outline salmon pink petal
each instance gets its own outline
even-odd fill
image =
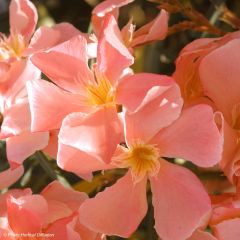
[[[191,237],[186,240],[218,240],[218,239],[214,237],[214,236],[207,232],[205,232],[201,230],[199,230],[199,229],[195,231]]]
[[[211,212],[211,202],[204,188],[199,180],[191,171],[182,167],[172,164],[162,159],[160,163],[160,170],[157,176],[150,179],[153,196],[154,213],[155,221],[155,227],[157,232],[162,239],[181,240],[191,236],[197,227],[198,228],[202,220]]]
[[[49,134],[46,132],[32,133],[28,131],[21,133],[20,135],[11,137],[6,140],[6,148],[8,161],[10,162],[10,165],[14,165],[14,163],[19,165],[22,164],[25,159],[33,154],[38,150],[41,150],[47,146],[49,139]]]
[[[12,230],[16,233],[37,233],[41,232],[41,229],[43,222],[48,210],[48,206],[46,201],[42,196],[38,195],[32,195],[30,196],[23,196],[17,199],[11,196],[7,199],[7,212],[8,216],[9,224]]]
[[[57,158],[58,144],[58,138],[59,130],[53,130],[49,132],[49,141],[47,146],[43,149],[41,150],[52,158],[56,159]]]
[[[24,100],[18,103],[13,105],[9,108],[5,109],[3,116],[3,121],[1,127],[0,139],[1,138],[6,138],[11,136],[18,135],[25,131],[30,130],[29,129],[31,122],[31,117],[29,108],[29,104],[26,98]]]
[[[225,240],[229,239],[234,240],[238,240],[240,235],[240,218],[236,218],[232,219],[226,220],[214,226],[213,225],[213,230],[214,234],[217,238],[219,240]]]
[[[168,30],[168,21],[169,17],[168,13],[164,10],[161,10],[161,11],[157,17],[152,21],[149,23],[145,25],[134,33],[133,38],[133,42],[131,43],[131,47],[135,47],[139,45],[148,43],[154,41],[158,40],[162,40],[166,37]]]
[[[0,172],[0,189],[2,189],[6,188],[10,186],[18,180],[23,175],[24,171],[24,169],[22,165],[20,165],[20,166],[12,170],[13,169],[8,169],[2,172]]]
[[[99,38],[97,53],[98,67],[100,72],[105,74],[108,79],[113,83],[123,74],[124,69],[128,68],[129,66],[133,64],[134,60],[133,56],[130,53],[123,43],[121,37],[121,33],[119,29],[116,21],[114,17],[110,15],[106,18],[104,22],[104,26]]]
[[[30,79],[34,81],[40,78],[40,74],[41,74],[40,70],[35,67],[29,60],[20,60],[22,61],[17,61],[11,64],[11,68],[10,69],[5,76],[4,79],[1,79],[0,86],[0,94],[7,98],[9,102],[10,100],[14,102],[15,98],[18,98],[27,96],[27,93],[25,87],[26,81],[30,80]]]
[[[172,78],[151,74],[137,74],[124,79],[121,81],[117,90],[117,102],[123,105],[127,109],[125,114],[126,134],[128,144],[133,139],[137,138],[148,141],[163,128],[170,124],[179,117],[182,106],[182,100],[179,87],[175,83]]]
[[[37,81],[28,81],[27,85],[30,108],[32,116],[31,131],[42,131],[55,129],[59,129],[64,118],[67,114],[74,112],[84,111],[88,111],[88,107],[84,107],[83,98],[81,95],[75,94],[70,93],[62,89],[51,83],[44,80],[39,80]],[[65,106],[67,102],[67,107]],[[48,110],[51,109],[51,111]]]
[[[93,25],[94,33],[98,36],[103,24],[104,18],[107,15],[113,15],[117,20],[119,12],[119,8],[130,3],[134,1],[135,0],[107,0],[100,3],[93,9],[92,14],[92,20],[91,18]]]
[[[43,26],[36,30],[32,38],[27,50],[27,53],[33,53],[37,51],[42,51],[50,48],[54,46],[70,39],[75,36],[79,35],[80,33],[81,32],[72,25],[68,23],[59,23],[61,24],[57,24],[51,28]]]
[[[76,174],[80,177],[88,181],[92,180],[92,172],[93,172],[101,170],[105,170],[115,168],[113,165],[104,163],[96,156],[93,154],[87,153],[76,148],[63,144],[60,139],[58,149],[57,162],[58,166],[66,171],[72,172]]]
[[[130,172],[120,179],[112,186],[107,188],[102,192],[98,193],[94,198],[86,200],[80,207],[80,221],[89,228],[97,232],[103,233],[107,235],[115,235],[127,238],[134,232],[144,217],[147,211],[146,190],[146,178],[138,183],[134,184],[132,180],[131,174]]]
[[[59,135],[59,139],[63,144],[74,147],[87,154],[95,156],[102,162],[109,163],[116,149],[122,138],[122,124],[114,107],[105,107],[88,114],[77,113],[73,113],[69,115],[64,119]]]
[[[88,67],[86,62],[83,61],[78,58],[69,55],[69,51],[71,55],[76,50],[68,46],[68,52],[65,53],[56,51],[42,52],[34,54],[31,58],[31,61],[47,76],[57,85],[66,90],[70,92],[77,93],[82,93],[85,89],[85,84],[93,81],[93,76]],[[82,49],[85,48],[81,45],[76,46],[72,45],[78,49]],[[80,52],[76,54],[78,57],[81,53]],[[63,50],[63,47],[60,49]]]
[[[75,231],[76,219],[71,217],[67,217],[67,218],[60,219],[56,221],[52,224],[50,226],[46,231],[46,234],[54,234],[54,240],[63,240],[61,239],[70,240],[82,240],[78,233]],[[90,238],[89,240],[91,240]]]
[[[234,108],[239,108],[240,100],[240,96],[238,90],[240,86],[239,81],[239,67],[237,63],[240,61],[240,56],[237,54],[240,49],[240,39],[234,39],[213,51],[203,58],[199,68],[199,72],[205,93],[209,97],[213,100],[219,110],[222,111],[226,119],[231,126],[235,125],[234,112]],[[227,98],[223,98],[222,96],[226,96],[227,94]],[[237,113],[239,118],[239,110]]]
[[[102,17],[106,15],[107,13],[112,12],[115,8],[119,8],[130,3],[134,1],[135,0],[104,0],[106,1],[102,2],[95,7],[92,12],[92,14],[96,14],[97,16]]]
[[[215,122],[215,117],[211,108],[207,105],[200,104],[189,108],[183,111],[181,116],[170,126],[164,129],[157,134],[152,141],[153,143],[157,143],[161,151],[162,156],[169,157],[178,158],[182,158],[192,162],[197,165],[203,167],[209,167],[219,162],[221,158],[223,141],[222,136]]]
[[[73,211],[77,211],[82,202],[87,199],[87,195],[84,193],[75,191],[70,188],[67,188],[57,181],[54,181],[48,185],[41,193],[42,196],[48,201],[58,201],[62,203],[64,203]]]
[[[10,6],[10,25],[11,33],[16,33],[20,34],[25,37],[25,38],[27,42],[30,38],[35,29],[37,22],[38,18],[37,11],[34,5],[31,1],[27,0],[12,0]]]

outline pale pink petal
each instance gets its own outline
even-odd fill
[[[72,172],[84,179],[90,181],[92,178],[92,172],[94,172],[100,170],[105,170],[115,168],[113,165],[104,163],[97,158],[99,157],[87,153],[78,149],[64,144],[60,141],[59,142],[58,153],[57,158],[57,162],[58,166],[66,171]]]
[[[10,27],[11,33],[18,33],[25,37],[25,38],[27,42],[30,38],[35,29],[35,27],[37,23],[38,18],[37,11],[34,5],[31,1],[27,0],[12,0],[10,6]]]
[[[213,230],[214,234],[217,238],[219,240],[239,240],[240,232],[240,218],[236,218],[232,219],[226,220],[214,226],[213,225]]]
[[[162,40],[166,37],[168,30],[168,21],[169,17],[168,13],[164,10],[162,9],[158,16],[153,20],[149,23],[145,25],[134,33],[133,38],[133,42],[131,43],[131,47],[135,47],[139,45],[148,43],[154,41],[158,40]]]
[[[23,175],[24,171],[24,169],[22,165],[20,165],[20,166],[12,170],[13,169],[8,169],[2,172],[0,172],[0,189],[6,188],[10,186],[18,180]]]
[[[93,9],[92,13],[98,15],[96,16],[102,17],[106,15],[106,13],[108,13],[112,11],[116,8],[119,8],[130,3],[134,1],[135,0],[105,0],[99,4]]]
[[[9,137],[6,141],[6,147],[7,157],[10,164],[11,165],[18,164],[18,165],[22,164],[25,159],[33,154],[38,150],[41,150],[47,146],[49,139],[49,135],[47,132],[31,133],[30,131],[26,131],[17,136]]]
[[[71,56],[83,61],[83,64],[84,62],[87,66],[88,57],[87,59],[87,43],[86,39],[82,36],[81,35],[77,35],[66,41],[51,48],[51,51],[55,51],[61,53]]]
[[[44,223],[44,227],[49,225],[53,223],[59,219],[71,216],[73,213],[71,209],[64,203],[59,201],[51,200],[49,200],[47,201],[48,205],[48,211],[46,215],[45,214]]]
[[[212,166],[220,161],[222,152],[222,148],[223,142],[221,134],[216,124],[213,112],[211,108],[207,105],[200,104],[189,108],[183,111],[182,114],[173,124],[159,132],[151,141],[159,146],[162,156],[169,157],[178,158],[182,158],[186,160],[191,161],[195,164],[202,167],[208,167]]]
[[[41,232],[41,229],[45,215],[47,214],[48,208],[46,200],[41,196],[39,195],[33,195],[29,196],[25,196],[15,199],[14,197],[10,196],[7,201],[7,212],[8,216],[9,224],[12,230],[16,233],[37,233]]]
[[[8,196],[13,196],[14,198],[18,198],[22,196],[29,195],[33,194],[32,193],[31,189],[27,188],[23,189],[11,189],[6,192],[1,194],[0,197],[0,217],[6,216],[7,208],[7,199],[10,197]]]
[[[102,30],[104,19],[107,15],[113,15],[117,20],[118,18],[119,12],[119,8],[130,3],[134,1],[135,0],[107,0],[100,3],[93,9],[92,14],[92,18],[91,20],[93,24],[94,33],[95,33],[98,37],[101,30]]]
[[[65,187],[60,183],[58,181],[54,181],[48,185],[41,193],[42,196],[48,201],[58,201],[65,204],[73,211],[77,211],[83,201],[87,199],[87,195],[86,194],[81,192],[75,191],[73,189]]]
[[[191,237],[186,240],[218,240],[218,239],[214,237],[214,236],[209,233],[198,229],[198,230],[195,231]]]
[[[57,24],[51,28],[43,26],[36,30],[36,31],[31,39],[31,41],[26,52],[29,54],[34,52],[46,50],[54,46],[70,39],[75,36],[79,35],[80,33],[81,32],[72,25],[68,23],[59,23],[61,24]]]
[[[40,70],[35,67],[29,60],[20,60],[22,61],[17,61],[12,64],[10,69],[5,76],[4,79],[1,79],[0,86],[0,94],[2,95],[10,101],[10,100],[14,102],[15,98],[27,96],[25,85],[28,80],[33,80],[33,81],[40,78],[40,74],[41,74]]]
[[[58,87],[52,83],[48,82],[44,80],[39,80],[37,81],[29,81],[27,84],[28,94],[32,119],[31,127],[32,131],[42,131],[55,129],[59,129],[63,120],[65,116],[72,112],[87,111],[89,107],[85,107],[83,103],[83,98],[81,95],[75,94],[70,93]]]
[[[91,229],[97,232],[103,233],[107,235],[115,235],[127,238],[134,232],[144,217],[147,211],[146,190],[146,179],[145,179],[138,183],[134,184],[131,176],[130,172],[129,172],[112,186],[97,194],[94,198],[86,200],[80,207],[80,221],[85,225]]]
[[[239,81],[239,67],[237,63],[240,61],[240,57],[238,53],[240,49],[240,39],[236,39],[229,42],[213,51],[203,58],[201,63],[199,69],[200,78],[202,82],[205,94],[213,100],[220,111],[222,111],[226,119],[230,125],[234,125],[233,112],[235,107],[240,104],[240,96],[238,90],[240,86]]]
[[[0,82],[2,82],[4,78],[6,75],[6,74],[10,69],[11,65],[7,63],[3,62],[1,62],[0,65]]]
[[[130,141],[137,138],[146,141],[148,141],[163,128],[170,124],[180,116],[182,105],[182,101],[179,88],[171,78],[164,76],[152,74],[136,74],[121,81],[117,90],[117,101],[127,109],[125,114],[126,134],[127,142],[130,143]]]
[[[75,230],[76,219],[73,219],[73,217],[69,217],[67,218],[59,219],[49,226],[50,227],[46,230],[46,234],[54,234],[54,240],[63,240],[61,239],[68,240],[83,240],[80,236]],[[91,240],[90,238],[89,240]]]
[[[116,149],[122,138],[122,124],[114,107],[106,107],[98,109],[94,112],[87,114],[77,113],[73,113],[67,116],[64,120],[59,134],[59,138],[62,143],[76,148],[85,153],[94,156],[102,162],[109,163]]]
[[[105,19],[103,29],[100,35],[99,40],[97,52],[97,57],[98,67],[100,72],[105,74],[106,77],[114,84],[123,73],[124,69],[128,68],[129,66],[133,64],[134,60],[133,56],[130,53],[123,43],[121,37],[121,33],[119,29],[116,21],[114,17],[110,15],[110,16]]]
[[[157,232],[162,239],[181,240],[191,236],[197,227],[198,228],[202,220],[211,212],[211,205],[210,200],[201,183],[195,175],[191,173],[191,171],[182,167],[172,164],[162,159],[160,163],[160,170],[158,176],[150,179],[153,195],[153,199],[155,222],[155,227]]]
[[[48,77],[57,85],[64,89],[74,93],[82,93],[85,89],[85,85],[89,82],[93,81],[93,76],[88,67],[86,63],[78,58],[72,56],[67,53],[59,52],[53,50],[48,52],[40,52],[35,54],[31,57],[31,61]],[[82,49],[81,45],[77,48]],[[72,48],[71,52],[75,51]],[[76,54],[79,56],[80,53]]]
[[[1,138],[6,138],[11,136],[18,135],[25,131],[29,130],[31,122],[31,118],[29,106],[27,99],[24,99],[24,100],[18,103],[13,105],[9,108],[4,110],[3,117],[3,121],[1,127],[0,139]]]
[[[50,157],[55,159],[57,158],[58,144],[58,137],[59,131],[57,130],[53,130],[49,132],[49,141],[47,146],[43,149],[42,149],[44,153],[48,154]]]

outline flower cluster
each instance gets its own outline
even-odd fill
[[[6,189],[21,178],[24,173],[23,161],[37,152],[56,160],[58,167],[65,171],[70,172],[87,181],[93,181],[95,172],[100,171],[104,174],[111,171],[113,178],[110,186],[89,197],[86,194],[62,185],[59,181],[54,181],[38,194],[32,193],[30,189],[11,189],[0,195],[0,239],[44,239],[51,235],[51,239],[82,240],[101,240],[113,235],[128,238],[134,233],[147,213],[149,205],[153,204],[155,227],[158,236],[164,240],[236,240],[240,238],[239,192],[240,188],[240,149],[239,145],[240,115],[239,71],[240,53],[240,32],[234,32],[218,38],[204,38],[193,41],[182,50],[176,62],[176,70],[172,76],[149,73],[135,73],[131,67],[135,60],[135,49],[140,46],[163,39],[167,36],[169,15],[163,8],[151,22],[136,30],[132,19],[120,30],[118,23],[119,9],[134,0],[106,0],[97,5],[92,13],[93,34],[83,33],[70,24],[64,23],[57,24],[51,28],[43,26],[35,30],[37,22],[37,11],[31,0],[12,0],[10,4],[10,34],[6,36],[2,34],[0,41],[0,99],[2,120],[0,138],[6,142],[6,151],[9,167],[0,173],[0,189]],[[235,189],[231,193],[215,196],[209,194],[198,177],[183,164],[175,159],[182,159],[190,165],[202,170],[211,167],[221,169]]]

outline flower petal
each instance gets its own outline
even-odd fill
[[[130,172],[129,172],[112,186],[99,193],[93,198],[85,201],[80,208],[80,221],[85,225],[91,229],[97,232],[103,233],[107,235],[115,235],[127,238],[134,232],[144,217],[147,211],[146,190],[146,179],[136,184],[133,183],[132,178]]]
[[[41,150],[47,146],[49,139],[49,134],[46,132],[33,133],[28,131],[26,131],[17,136],[9,137],[6,141],[6,145],[7,157],[10,164],[11,165],[17,164],[18,165],[22,164],[25,159],[33,154],[38,150]]]
[[[119,29],[116,21],[114,17],[110,15],[105,19],[103,29],[100,35],[99,40],[97,52],[97,56],[98,66],[100,72],[105,74],[108,79],[113,83],[115,83],[123,73],[124,69],[125,69],[134,63],[134,59],[133,57],[123,43],[121,37],[121,33]]]
[[[232,219],[226,220],[214,226],[213,225],[213,229],[214,235],[218,238],[216,239],[223,240],[229,239],[234,240],[238,240],[240,235],[240,218],[236,218]]]
[[[162,159],[160,164],[161,164],[160,170],[158,176],[150,179],[153,196],[153,200],[155,221],[155,228],[159,235],[162,239],[181,240],[191,236],[195,229],[200,225],[202,220],[211,212],[211,202],[201,183],[195,175],[191,173],[191,171],[182,167],[172,164]]]
[[[209,97],[213,100],[219,110],[223,112],[224,116],[230,125],[234,124],[233,114],[234,106],[240,103],[240,96],[238,90],[240,86],[239,81],[239,67],[237,63],[240,61],[240,57],[238,53],[240,50],[240,39],[234,39],[213,51],[203,58],[199,68],[199,72],[205,93]],[[221,96],[226,96],[224,98]]]
[[[72,112],[87,111],[89,107],[85,107],[83,103],[83,98],[81,95],[69,93],[70,92],[65,91],[53,84],[44,80],[40,80],[36,81],[29,81],[27,84],[28,94],[32,119],[31,127],[32,131],[42,131],[55,129],[59,129],[63,120],[65,116]],[[65,106],[67,102],[67,107]]]
[[[162,40],[166,37],[168,30],[168,22],[169,16],[167,12],[163,9],[162,9],[158,16],[153,20],[139,29],[135,32],[134,31],[133,39],[134,37],[132,44],[131,42],[131,47],[135,47],[139,45],[148,43],[154,41],[158,40]]]
[[[63,144],[60,139],[58,149],[57,162],[58,166],[66,171],[72,172],[76,174],[80,177],[88,181],[90,181],[92,177],[92,172],[100,170],[105,170],[115,168],[115,167],[109,164],[106,164],[101,161],[95,156],[91,154],[89,154],[76,148]]]
[[[223,142],[222,136],[216,124],[213,112],[211,108],[208,105],[200,104],[184,110],[179,118],[173,124],[159,132],[150,142],[157,143],[161,151],[162,156],[169,157],[178,158],[182,158],[186,160],[191,161],[195,164],[202,167],[208,167],[212,166],[220,161],[222,152]]]
[[[18,180],[23,175],[24,171],[24,169],[22,165],[20,165],[20,166],[12,170],[13,169],[8,169],[2,172],[0,172],[0,189],[2,189],[6,188],[10,186]]]
[[[126,107],[125,120],[126,134],[127,142],[137,138],[148,141],[164,127],[166,127],[179,117],[182,106],[182,101],[179,88],[175,83],[172,78],[155,74],[147,74],[136,74],[126,78],[121,81],[117,89],[117,102]]]
[[[37,11],[34,5],[31,1],[25,0],[12,0],[10,4],[10,27],[11,33],[16,33],[20,34],[25,37],[25,38],[27,42],[30,38],[35,29],[37,22],[38,18]]]
[[[47,214],[48,208],[46,200],[41,196],[39,195],[33,195],[29,196],[23,196],[17,199],[11,196],[8,198],[7,203],[7,212],[8,216],[9,224],[12,230],[16,233],[37,233],[41,232],[41,229],[45,215]]]
[[[73,113],[67,116],[64,120],[59,134],[59,138],[62,143],[76,148],[99,159],[101,162],[109,163],[116,149],[122,138],[122,124],[114,107],[106,107],[98,109],[94,112],[87,114],[77,113]]]

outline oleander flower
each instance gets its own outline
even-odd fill
[[[128,72],[124,73],[133,62],[133,58],[119,38],[119,32],[115,18],[111,16],[106,19],[104,30],[99,40],[97,54],[97,64],[90,70],[88,66],[87,49],[87,43],[84,37],[80,35],[69,40],[69,41],[52,48],[49,52],[37,53],[32,57],[32,62],[45,74],[53,81],[53,83],[41,80],[37,81],[30,81],[28,84],[28,90],[32,119],[32,131],[46,131],[63,128],[64,132],[60,141],[68,145],[73,143],[76,148],[82,153],[82,157],[97,159],[104,162],[109,162],[111,157],[122,137],[122,125],[120,117],[118,115],[118,106],[115,100],[115,93],[118,83]],[[58,153],[58,162],[59,166],[68,171],[72,171],[71,167],[64,164],[61,159],[60,153]],[[74,131],[70,131],[69,127],[75,127]],[[65,161],[72,156],[66,156]]]
[[[102,235],[88,229],[88,228],[82,225],[79,220],[79,208],[83,202],[87,199],[87,194],[79,192],[63,187],[59,182],[55,181],[50,184],[39,194],[32,194],[30,189],[18,190],[12,190],[0,196],[0,204],[1,208],[0,215],[0,235],[2,240],[13,239],[17,239],[21,240],[26,239],[41,239],[50,238],[56,240],[64,239],[69,240],[77,239],[78,240],[84,239],[89,240],[105,239],[100,237]]]
[[[239,194],[229,193],[225,193],[217,196],[212,196],[212,213],[208,220],[204,223],[205,227],[209,226],[212,234],[209,233],[200,228],[187,240],[225,240],[229,239],[234,240],[238,240],[240,235],[240,219],[239,215],[240,211],[240,201]]]
[[[135,32],[135,26],[132,19],[122,28],[121,33],[124,42],[126,46],[130,49],[134,48],[138,46],[159,40],[163,40],[166,37],[168,29],[168,14],[165,10],[161,10],[157,17],[137,30]],[[128,4],[135,0],[105,0],[97,5],[92,12],[92,19],[91,19],[93,26],[94,33],[98,36],[101,30],[104,26],[103,25],[104,19],[110,15],[113,15],[117,20],[119,13],[119,8]]]
[[[154,215],[156,231],[163,240],[181,240],[191,236],[194,231],[208,215],[211,210],[210,200],[201,183],[195,175],[187,169],[169,162],[165,158],[182,158],[188,160],[201,167],[208,167],[218,163],[221,157],[222,147],[222,137],[215,123],[215,119],[212,109],[206,105],[198,105],[181,111],[183,102],[177,84],[169,77],[151,74],[137,74],[124,79],[120,84],[117,93],[117,99],[124,107],[124,118],[125,146],[120,145],[109,164],[108,168],[123,168],[128,169],[127,173],[112,186],[97,194],[94,198],[86,200],[82,205],[80,211],[81,222],[91,229],[109,235],[116,235],[127,238],[134,232],[147,212],[146,186],[149,179],[153,196]],[[106,169],[106,165],[101,165],[97,162],[89,164],[88,159],[81,159],[76,169],[83,174],[98,170]],[[65,154],[72,154],[77,160],[79,155],[70,148],[65,150]],[[63,136],[60,130],[60,138]]]
[[[239,185],[240,149],[239,145],[240,115],[240,95],[238,90],[239,80],[238,78],[240,71],[238,66],[239,58],[238,52],[240,39],[240,31],[230,33],[220,38],[205,38],[196,40],[185,47],[182,51],[176,63],[176,70],[174,74],[174,77],[180,86],[186,104],[194,104],[197,102],[207,102],[214,107],[214,109],[223,113],[225,121],[223,129],[224,131],[224,146],[223,157],[221,161],[220,166],[230,181],[236,185]]]

